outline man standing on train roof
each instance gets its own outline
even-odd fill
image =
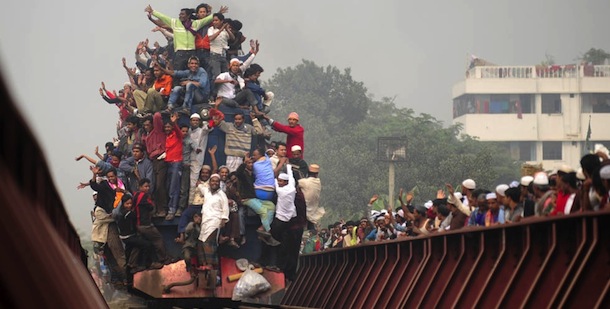
[[[304,157],[304,129],[299,123],[299,115],[295,112],[291,112],[288,116],[288,125],[282,124],[270,118],[265,114],[264,116],[269,122],[274,130],[278,132],[286,133],[287,135],[286,141],[287,149],[287,157],[292,159],[292,147],[296,145],[300,146],[301,150],[301,156]]]

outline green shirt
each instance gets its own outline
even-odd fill
[[[181,21],[177,18],[171,18],[157,11],[153,11],[152,15],[156,17],[162,21],[162,22],[171,27],[173,31],[174,38],[173,42],[175,51],[182,50],[195,50],[195,36],[188,30],[184,26]],[[212,13],[202,19],[192,21],[192,30],[196,31],[200,29],[206,25],[210,24],[213,18]]]

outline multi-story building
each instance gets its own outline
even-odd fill
[[[562,164],[568,164],[576,168],[582,155],[591,151],[596,143],[601,143],[610,148],[610,65],[565,65],[548,67],[534,66],[475,66],[466,71],[466,78],[453,86],[453,122],[463,124],[463,133],[476,137],[483,141],[505,142],[513,158],[530,163],[543,163],[544,169],[553,169]],[[590,125],[590,141],[587,143],[587,134]]]

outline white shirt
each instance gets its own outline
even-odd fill
[[[224,51],[229,48],[228,47],[228,41],[229,37],[228,33],[224,30],[213,40],[210,40],[210,52],[213,53],[224,55]],[[208,30],[208,37],[211,37],[220,30],[213,27],[209,27]]]
[[[575,197],[576,197],[576,193],[572,193],[568,198],[568,199],[566,202],[566,204],[564,210],[564,214],[566,214],[566,215],[571,213],[571,209],[573,205]]]
[[[189,134],[193,145],[195,146],[192,153],[191,157],[193,162],[197,162],[203,164],[205,156],[207,143],[208,139],[208,134],[211,130],[206,123],[201,128],[189,129]],[[198,153],[196,152],[197,148],[198,149],[202,150]]]
[[[235,87],[236,86],[231,83],[221,83],[223,84],[219,84],[218,89],[217,95],[228,99],[232,99],[235,98]],[[231,81],[235,79],[231,76],[229,72],[225,72],[220,74],[215,78],[218,80],[224,80]],[[242,85],[242,89],[245,87],[241,84],[244,84],[244,80],[239,75],[237,81]]]
[[[199,184],[198,189],[204,196],[204,203],[201,212],[202,216],[201,231],[199,238],[201,241],[205,242],[210,235],[217,229],[219,229],[223,218],[228,221],[229,217],[229,212],[228,199],[225,193],[219,189],[216,192],[212,193],[209,188],[202,184]]]
[[[294,203],[296,194],[295,179],[294,181],[292,169],[290,163],[287,166],[288,175],[289,177],[288,184],[282,187],[279,186],[277,179],[275,181],[276,187],[277,199],[276,212],[275,217],[280,220],[284,222],[289,222],[291,218],[297,217],[296,207]]]

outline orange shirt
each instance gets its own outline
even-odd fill
[[[172,85],[173,81],[172,76],[167,74],[164,74],[161,78],[157,78],[155,81],[154,85],[154,89],[160,92],[161,95],[165,96],[169,96],[172,89]]]

